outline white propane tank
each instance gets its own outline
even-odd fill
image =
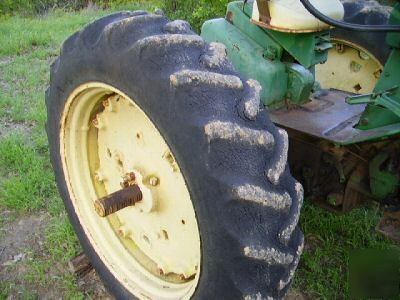
[[[309,13],[300,1],[301,0],[270,0],[268,2],[271,19],[269,26],[278,30],[299,32],[310,31],[319,31],[330,27],[329,25],[322,22]],[[336,20],[342,20],[344,15],[344,8],[342,4],[339,0],[310,0],[311,4],[322,13],[327,16]],[[257,22],[260,22],[260,18],[257,1],[254,1],[252,19]]]

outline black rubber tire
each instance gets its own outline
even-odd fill
[[[109,290],[118,299],[135,298],[112,275],[95,252],[84,233],[71,202],[60,155],[60,120],[68,96],[77,86],[90,81],[100,81],[116,87],[135,100],[157,126],[172,150],[186,180],[197,216],[202,243],[202,271],[193,299],[247,299],[282,298],[289,288],[303,248],[303,235],[297,225],[303,200],[303,188],[292,177],[286,162],[288,142],[287,133],[274,127],[265,110],[260,110],[260,85],[252,80],[245,82],[227,60],[225,48],[220,44],[207,44],[193,32],[187,22],[179,21],[171,22],[163,16],[139,12],[120,12],[99,19],[73,35],[64,43],[60,56],[52,65],[50,86],[46,94],[48,117],[47,128],[51,157],[59,190],[75,230],[86,253]]]
[[[388,24],[388,22],[392,8],[388,6],[380,5],[376,0],[367,0],[363,1],[355,0],[342,0],[345,11],[344,21],[350,23],[366,25],[383,25]],[[369,52],[384,66],[387,60],[391,50],[386,41],[386,33],[382,32],[362,32],[350,31],[338,28],[336,28],[331,31],[331,38],[348,41],[363,48]]]

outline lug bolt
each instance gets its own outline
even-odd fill
[[[359,51],[359,57],[363,60],[369,60],[370,58],[370,56],[364,52],[363,51]]]
[[[338,44],[340,43],[336,44],[336,49],[338,53],[343,53],[345,49],[343,44]]]
[[[150,176],[149,183],[150,185],[154,187],[158,185],[159,183],[159,178],[158,178],[154,176],[152,176],[151,178]]]

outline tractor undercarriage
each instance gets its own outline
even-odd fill
[[[289,148],[289,160],[293,175],[303,183],[307,195],[315,201],[331,210],[344,212],[348,211],[367,199],[376,200],[386,204],[395,204],[398,191],[398,174],[400,170],[400,160],[397,156],[400,146],[397,136],[383,141],[354,143],[356,141],[368,140],[375,134],[382,134],[382,131],[375,130],[367,131],[360,131],[355,128],[366,105],[351,106],[345,102],[345,97],[351,95],[345,92],[333,90],[319,91],[309,103],[290,109],[284,108],[270,112],[271,118],[276,124],[283,127],[288,131],[291,144]]]

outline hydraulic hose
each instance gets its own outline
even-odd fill
[[[366,25],[354,24],[336,20],[329,17],[323,14],[311,4],[309,0],[300,0],[306,9],[315,17],[321,21],[327,24],[335,27],[344,29],[352,31],[362,31],[385,32],[400,32],[400,25]]]

